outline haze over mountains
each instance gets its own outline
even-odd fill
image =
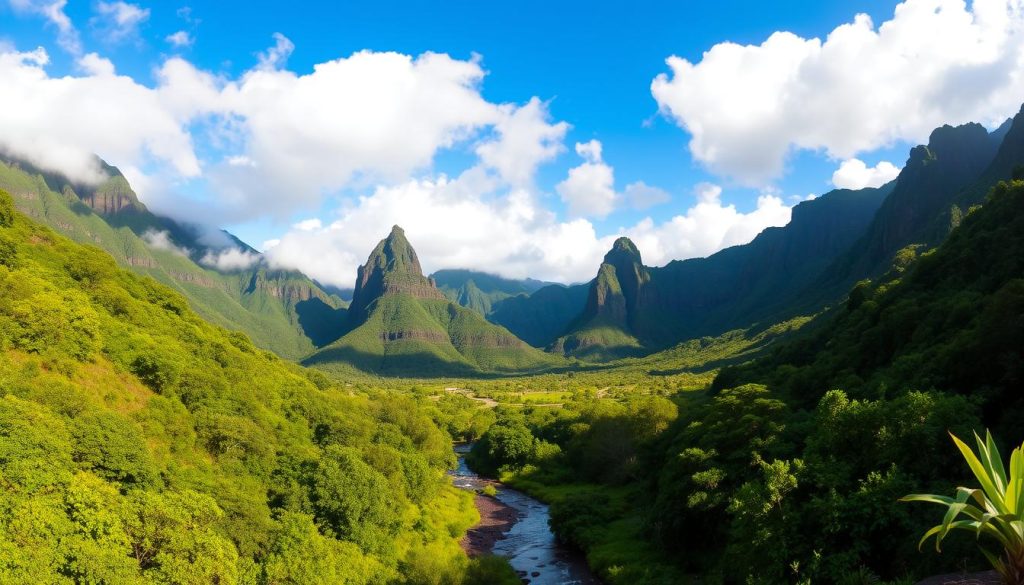
[[[373,251],[359,271],[351,306],[338,295],[295,271],[271,270],[254,249],[224,232],[212,238],[197,228],[149,213],[116,167],[104,166],[110,178],[96,187],[83,186],[11,158],[0,165],[0,187],[11,192],[20,210],[81,242],[100,245],[123,264],[182,291],[198,312],[215,323],[244,331],[259,344],[288,358],[323,367],[343,366],[395,376],[417,372],[461,374],[531,371],[567,365],[562,356],[597,362],[648,354],[689,339],[775,323],[790,317],[814,313],[841,300],[857,281],[884,273],[904,247],[911,256],[942,241],[996,181],[1008,178],[1015,166],[1024,162],[1024,115],[1019,114],[992,132],[977,124],[935,129],[928,144],[913,148],[898,179],[880,188],[833,191],[795,206],[788,226],[766,229],[750,243],[725,249],[708,257],[673,262],[661,267],[647,267],[637,247],[627,238],[618,238],[589,283],[565,286],[530,279],[518,280],[468,270],[447,269],[425,278],[416,253],[398,225]]]
[[[122,265],[154,278],[184,295],[198,313],[215,324],[245,332],[259,345],[290,359],[297,359],[340,336],[340,319],[347,303],[297,271],[271,270],[254,249],[226,233],[206,234],[199,229],[152,213],[139,200],[127,181],[115,167],[103,165],[109,178],[98,186],[76,184],[62,175],[42,172],[22,160],[0,158],[0,187],[11,194],[19,210],[76,241],[98,246],[110,254]]]

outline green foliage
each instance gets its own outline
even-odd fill
[[[92,261],[100,257],[110,270],[117,264],[153,278],[175,291],[173,303],[181,309],[191,308],[216,325],[243,331],[259,345],[291,359],[297,359],[339,336],[343,322],[343,301],[326,293],[309,279],[296,272],[271,271],[258,264],[245,271],[220,272],[195,262],[208,250],[192,228],[150,213],[137,199],[124,177],[114,167],[106,167],[111,178],[95,189],[69,186],[66,178],[41,172],[24,163],[12,163],[0,159],[0,193],[5,189],[15,195],[0,194],[0,232],[12,224],[16,208],[73,240],[102,250],[77,250],[66,258],[70,272],[85,271],[84,278],[97,265]],[[152,246],[145,239],[147,232],[166,232],[178,247],[192,250],[192,256]],[[15,256],[9,239],[0,233],[0,265],[12,266]],[[94,210],[89,204],[101,203],[105,198],[109,201],[117,199],[130,203],[117,211],[99,204]],[[162,294],[169,290],[161,287]]]
[[[376,583],[409,581],[407,557],[427,549],[436,552],[460,583],[472,567],[454,540],[476,520],[469,496],[451,487],[442,473],[454,463],[450,436],[433,421],[439,411],[424,396],[393,396],[370,387],[340,389],[323,378],[256,348],[245,335],[213,327],[191,311],[183,296],[150,279],[124,271],[98,251],[75,244],[18,214],[1,232],[17,249],[16,267],[0,266],[0,583],[195,584]]]
[[[315,517],[336,535],[347,540],[353,540],[366,550],[382,552],[399,528],[399,518],[388,495],[389,490],[385,478],[362,460],[356,451],[331,445],[325,450],[313,476],[312,501]]]
[[[158,482],[158,474],[155,463],[145,445],[145,438],[137,424],[116,413],[99,411],[82,413],[76,416],[71,427],[73,443],[72,458],[82,468],[91,471],[102,478],[128,486],[148,487]]]
[[[6,228],[10,227],[14,224],[15,214],[16,213],[13,200],[9,194],[6,191],[0,190],[0,227]]]
[[[1024,582],[1024,445],[1014,449],[1006,467],[989,432],[983,441],[975,432],[977,454],[954,434],[950,435],[982,488],[958,487],[956,497],[921,494],[905,496],[902,501],[935,503],[946,507],[947,511],[942,523],[929,529],[920,540],[922,546],[929,538],[934,537],[936,550],[940,552],[942,540],[954,529],[972,532],[979,538],[986,535],[986,544],[980,548],[1007,585],[1016,585]],[[988,543],[996,544],[994,551]]]

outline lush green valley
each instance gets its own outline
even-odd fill
[[[1024,90],[1024,0],[876,0],[856,2],[311,2],[282,5],[202,0],[0,0],[0,585],[1024,585]]]
[[[468,560],[455,541],[478,517],[466,493],[453,489],[442,473],[453,464],[452,440],[476,441],[468,460],[475,469],[551,503],[551,525],[565,546],[582,550],[606,584],[705,582],[910,582],[927,574],[984,566],[970,539],[947,539],[942,554],[916,551],[916,537],[935,520],[930,513],[896,501],[908,492],[947,492],[965,478],[946,436],[988,427],[1005,440],[1018,442],[1024,307],[1020,281],[1024,273],[1024,181],[1000,185],[933,251],[911,246],[899,252],[884,275],[856,285],[846,303],[818,315],[692,340],[657,353],[601,363],[567,362],[524,345],[498,342],[506,332],[449,300],[422,274],[415,253],[399,228],[381,242],[361,269],[345,335],[308,361],[326,374],[289,363],[192,314],[187,299],[152,279],[127,273],[98,248],[75,244],[19,214],[6,196],[0,231],[3,348],[0,476],[3,480],[4,582],[31,582],[41,574],[54,582],[277,583],[335,582],[486,583],[517,579],[507,566],[484,557]],[[610,254],[602,287],[589,301],[616,332],[626,329],[636,287],[647,278],[631,243],[623,239]],[[419,382],[372,377],[380,373],[420,378]]]
[[[454,540],[478,518],[467,495],[452,488],[443,473],[453,462],[450,437],[439,425],[446,417],[427,400],[359,384],[335,384],[317,372],[298,367],[254,346],[245,336],[207,323],[190,310],[185,297],[155,280],[124,271],[101,249],[76,244],[16,212],[11,197],[0,191],[0,453],[0,583],[277,583],[496,583],[509,578],[508,568],[485,559],[469,562]]]
[[[984,568],[985,562],[971,537],[946,538],[940,554],[931,549],[917,550],[918,537],[937,520],[933,513],[897,501],[913,492],[948,494],[970,478],[946,432],[963,436],[988,427],[1010,447],[1022,441],[1020,388],[1024,347],[1024,181],[997,185],[983,206],[970,212],[940,247],[917,256],[912,248],[900,254],[882,279],[857,285],[847,302],[762,349],[754,361],[723,368],[707,392],[662,388],[652,368],[643,382],[616,390],[616,385],[564,393],[559,408],[511,404],[497,408],[495,422],[474,446],[472,464],[552,503],[552,524],[562,540],[586,551],[590,562],[609,583],[676,583],[701,576],[700,581],[762,583],[910,583],[931,574]],[[737,338],[717,341],[675,348],[673,358],[686,365],[671,376],[690,374],[700,390],[699,364],[728,363],[714,354],[738,355]],[[485,395],[501,396],[499,386]]]

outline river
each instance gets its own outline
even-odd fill
[[[484,480],[465,465],[464,456],[470,445],[460,445],[455,448],[459,456],[458,467],[452,474],[454,486],[474,492],[489,483],[497,488],[496,500],[518,511],[518,518],[502,538],[494,543],[491,553],[506,558],[525,583],[532,585],[601,585],[589,569],[581,555],[559,544],[548,524],[549,513],[547,505],[519,491]]]

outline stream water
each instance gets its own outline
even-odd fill
[[[496,498],[502,503],[519,511],[519,518],[502,539],[497,541],[490,552],[507,559],[525,583],[532,585],[601,585],[589,569],[581,555],[560,545],[548,525],[549,514],[547,505],[521,492],[496,483],[497,493]],[[464,456],[470,446],[461,444],[455,448],[459,456],[458,469],[452,473],[454,486],[475,492],[489,483],[468,468],[465,463]]]

